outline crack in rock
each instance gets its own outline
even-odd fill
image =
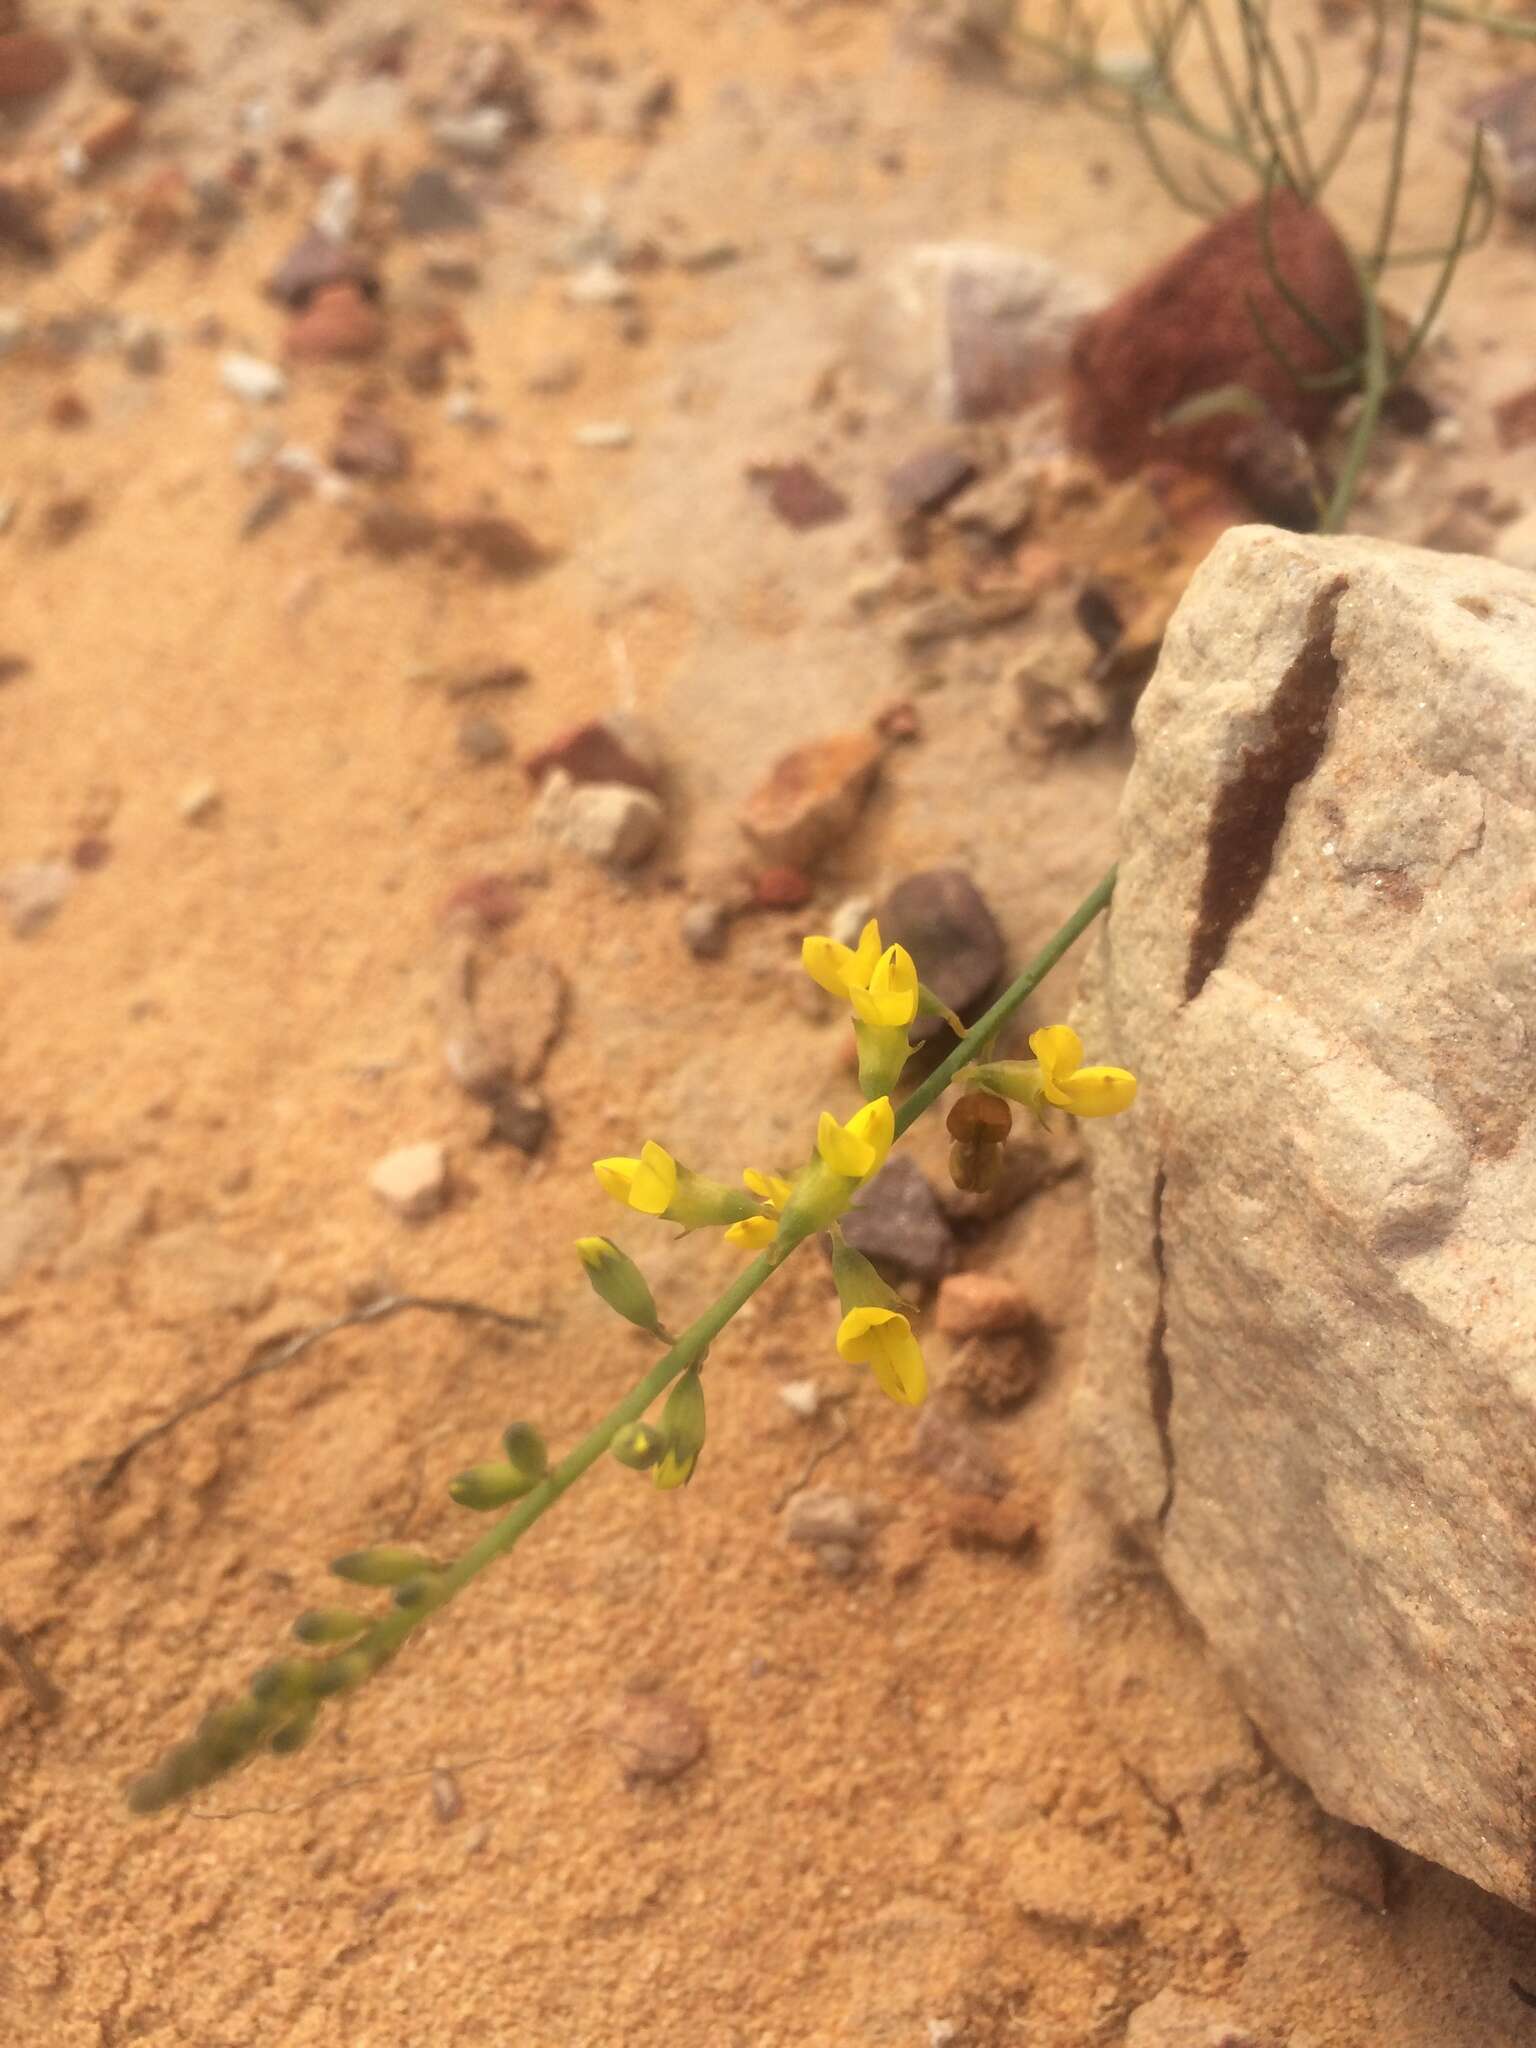
[[[1349,581],[1342,574],[1312,599],[1303,643],[1277,686],[1269,708],[1270,732],[1261,745],[1241,747],[1238,773],[1220,790],[1212,807],[1205,868],[1198,914],[1188,959],[1185,998],[1193,1001],[1225,956],[1233,933],[1251,912],[1269,874],[1293,790],[1313,774],[1323,754],[1340,668],[1333,647],[1338,608]]]

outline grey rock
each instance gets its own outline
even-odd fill
[[[29,1268],[51,1256],[62,1247],[74,1228],[76,1208],[75,1177],[64,1160],[19,1148],[0,1153],[0,1290],[8,1287]]]
[[[921,871],[897,883],[877,909],[883,941],[902,944],[912,956],[922,981],[967,1022],[1001,975],[1004,959],[1002,937],[990,908],[971,878],[960,868]],[[919,1018],[910,1035],[918,1041],[945,1030],[941,1019]]]
[[[477,764],[485,764],[506,758],[511,750],[511,743],[505,727],[496,719],[486,714],[476,714],[463,719],[456,735],[458,748],[464,758]]]
[[[955,1244],[951,1228],[929,1181],[912,1158],[898,1154],[863,1188],[842,1220],[847,1241],[886,1272],[893,1272],[910,1281],[935,1284],[950,1271],[955,1259]]]
[[[1359,540],[1317,540],[1246,527],[1221,538],[1181,602],[1136,717],[1137,757],[1122,804],[1120,877],[1112,915],[1090,960],[1079,1024],[1090,1053],[1136,1071],[1143,1095],[1130,1115],[1085,1128],[1094,1178],[1100,1268],[1073,1433],[1082,1483],[1150,1548],[1272,1748],[1328,1809],[1531,1909],[1536,1895],[1523,1802],[1536,1762],[1529,1675],[1536,1666],[1536,1561],[1528,1519],[1536,1487],[1536,1118],[1532,1118],[1531,1047],[1536,1041],[1536,663],[1536,578],[1497,565]]]
[[[483,105],[461,113],[440,114],[432,123],[433,140],[441,147],[473,163],[495,165],[505,157],[513,131],[513,116],[505,106]]]
[[[784,1531],[789,1541],[813,1547],[835,1544],[857,1550],[867,1541],[871,1528],[871,1518],[865,1505],[853,1496],[827,1488],[805,1488],[792,1496],[784,1512]]]
[[[427,166],[411,176],[398,196],[397,207],[400,228],[409,236],[426,236],[464,231],[479,226],[480,209],[445,170]]]

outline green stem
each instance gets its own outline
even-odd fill
[[[1338,533],[1347,519],[1393,378],[1383,337],[1380,304],[1356,264],[1362,290],[1366,332],[1363,358],[1361,411],[1352,432],[1340,473],[1321,522],[1321,532]]]
[[[983,1016],[970,1028],[953,1052],[916,1088],[896,1116],[895,1127],[898,1139],[939,1098],[958,1073],[976,1058],[988,1041],[1020,1006],[1110,902],[1114,890],[1117,871],[1113,866],[1057,933]]]

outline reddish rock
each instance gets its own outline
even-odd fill
[[[377,297],[380,288],[377,272],[368,257],[355,245],[312,227],[294,243],[264,286],[268,295],[294,311],[304,310],[319,291],[338,285],[351,284],[369,298]]]
[[[1234,383],[1253,393],[1279,422],[1310,439],[1324,428],[1341,394],[1304,389],[1267,348],[1249,306],[1255,304],[1268,330],[1304,375],[1337,368],[1338,356],[1280,297],[1266,265],[1261,228],[1263,204],[1257,200],[1219,220],[1082,327],[1070,351],[1067,405],[1069,437],[1111,476],[1125,476],[1152,459],[1180,461],[1198,469],[1225,470],[1231,443],[1248,422],[1237,412],[1166,432],[1157,429],[1172,407]],[[1323,212],[1282,191],[1271,199],[1269,224],[1274,266],[1304,303],[1353,351],[1363,342],[1360,292],[1345,246]]]
[[[367,405],[354,403],[343,409],[329,457],[332,466],[345,475],[390,481],[408,474],[411,464],[411,449],[403,434],[385,417]]]
[[[53,240],[44,223],[43,215],[47,204],[47,194],[42,188],[23,181],[0,178],[0,249],[32,259],[45,260],[53,254]]]
[[[942,1281],[936,1302],[936,1327],[945,1334],[962,1337],[1018,1330],[1030,1324],[1033,1314],[1028,1297],[1016,1285],[992,1275],[974,1272],[952,1274]]]
[[[506,927],[518,917],[521,908],[519,892],[512,876],[489,872],[470,877],[456,885],[444,899],[440,914],[442,922],[492,932]]]
[[[340,283],[321,288],[290,323],[284,349],[289,359],[307,361],[354,360],[377,352],[384,338],[384,322],[379,312],[355,283]]]
[[[1034,1549],[1037,1541],[1037,1519],[1028,1505],[1009,1499],[997,1500],[982,1494],[964,1494],[946,1504],[944,1519],[948,1539],[957,1548],[975,1551],[990,1550],[1017,1557]]]
[[[531,781],[539,785],[554,768],[562,769],[577,783],[623,784],[657,794],[661,780],[656,752],[638,723],[620,715],[611,719],[580,724],[566,729],[529,756],[524,764]]]
[[[759,874],[754,885],[754,900],[760,907],[770,909],[796,909],[809,901],[813,891],[813,884],[803,870],[792,866],[782,865],[766,869]]]
[[[626,1782],[631,1785],[643,1782],[665,1783],[682,1775],[702,1757],[707,1743],[706,1727],[698,1712],[682,1699],[657,1692],[629,1691],[604,1719],[603,1730],[620,1761]]]
[[[1507,450],[1518,448],[1536,439],[1536,383],[1502,399],[1494,406],[1494,420],[1501,447]]]
[[[873,727],[877,734],[889,741],[902,743],[915,741],[923,737],[923,724],[918,708],[911,699],[903,698],[890,701],[878,711],[873,721]]]
[[[882,748],[868,732],[836,734],[805,744],[782,756],[746,802],[740,818],[742,830],[761,855],[774,864],[807,868],[852,828],[880,766]]]
[[[79,135],[78,145],[85,164],[92,169],[99,168],[126,152],[139,138],[142,128],[142,111],[134,101],[125,98],[109,102],[95,112]]]
[[[520,523],[505,515],[489,513],[466,516],[443,524],[442,537],[451,558],[469,561],[491,575],[518,579],[543,565],[545,552]]]
[[[32,97],[50,90],[66,77],[70,68],[69,51],[61,40],[44,32],[22,30],[0,36],[0,101]]]
[[[788,463],[753,465],[747,472],[750,481],[762,490],[772,511],[787,525],[798,531],[834,522],[845,517],[849,509],[847,498],[826,481],[812,465],[803,460]]]

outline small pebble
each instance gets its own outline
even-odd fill
[[[70,866],[61,862],[24,863],[0,874],[0,902],[5,906],[14,935],[19,938],[30,937],[43,928],[59,910],[73,886],[74,874]]]
[[[622,868],[636,867],[650,854],[660,836],[666,816],[660,801],[650,792],[615,783],[576,784],[563,770],[554,769],[545,777],[533,814],[534,829],[588,858]]]
[[[784,1512],[784,1529],[789,1541],[813,1547],[835,1544],[856,1550],[868,1540],[871,1528],[870,1516],[864,1504],[853,1496],[828,1488],[806,1488],[792,1496]]]
[[[287,393],[287,379],[280,368],[262,359],[246,353],[236,351],[227,353],[220,360],[220,377],[226,391],[250,404],[272,403],[282,399]]]
[[[629,1692],[606,1720],[604,1730],[620,1760],[627,1784],[671,1782],[690,1768],[703,1756],[707,1738],[704,1724],[698,1713],[681,1699],[658,1692]]]
[[[488,763],[505,758],[511,751],[511,743],[505,728],[494,718],[483,713],[464,718],[458,729],[457,742],[460,753],[467,759],[478,764]]]
[[[506,106],[484,105],[466,112],[440,115],[432,124],[432,136],[439,146],[472,162],[495,165],[505,156],[512,127],[512,115]]]
[[[754,886],[754,900],[763,909],[797,909],[807,903],[813,893],[813,883],[802,869],[787,865],[779,865],[762,871],[756,878]]]
[[[163,370],[165,358],[164,336],[159,329],[145,321],[133,320],[125,324],[120,337],[123,363],[134,374],[144,376],[159,374]]]
[[[859,262],[858,253],[849,243],[833,235],[818,235],[810,238],[806,245],[806,255],[815,268],[830,277],[845,277],[857,270]]]
[[[730,925],[730,915],[725,906],[713,900],[691,904],[685,909],[680,924],[681,935],[688,950],[696,958],[708,960],[719,958],[726,949]]]
[[[190,825],[205,825],[214,821],[223,809],[222,791],[212,781],[202,780],[188,785],[183,791],[178,801],[178,811],[182,821]]]
[[[782,1401],[798,1419],[806,1421],[814,1420],[821,1411],[822,1403],[821,1391],[817,1380],[808,1378],[783,1383],[778,1390]]]
[[[1029,1299],[1022,1289],[996,1276],[971,1271],[951,1274],[940,1283],[935,1310],[935,1325],[943,1334],[966,1337],[1025,1329],[1032,1325],[1034,1317]]]
[[[376,1196],[404,1221],[422,1221],[436,1214],[443,1207],[447,1192],[447,1163],[443,1146],[430,1141],[399,1148],[378,1161],[370,1172],[369,1183]]]
[[[609,261],[601,260],[589,264],[565,280],[564,295],[569,304],[580,307],[615,307],[632,305],[636,295],[632,282]]]
[[[591,449],[623,449],[632,445],[635,437],[633,427],[627,422],[615,420],[587,422],[576,427],[572,437],[576,446]]]

